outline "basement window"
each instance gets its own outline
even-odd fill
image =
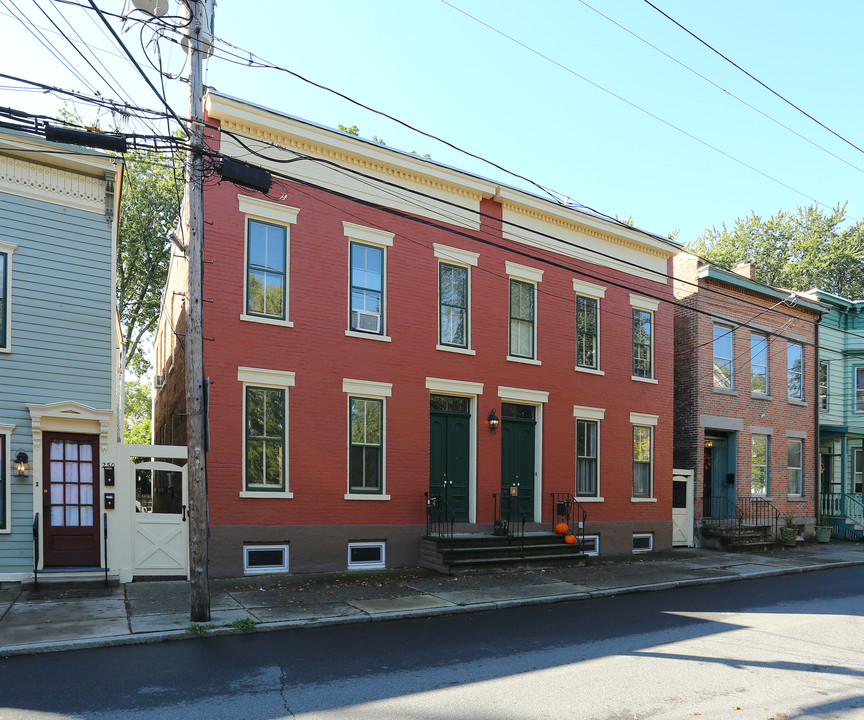
[[[641,553],[653,551],[653,533],[633,533],[632,548],[633,553]]]
[[[585,555],[592,556],[599,556],[599,535],[585,535],[582,547],[582,551]]]
[[[360,569],[385,568],[385,542],[376,542],[374,543],[349,543],[348,548],[348,569]]]
[[[248,545],[243,547],[244,553],[244,573],[248,575],[279,572],[287,572],[289,560],[289,545]]]

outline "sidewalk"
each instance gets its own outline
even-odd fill
[[[189,628],[189,584],[184,581],[142,582],[107,589],[59,590],[44,586],[38,590],[0,589],[0,656],[4,656],[191,638],[198,634],[220,634],[435,615],[608,596],[629,592],[648,591],[864,564],[864,545],[836,542],[829,545],[807,544],[793,550],[740,554],[688,549],[666,553],[610,558],[593,558],[583,567],[527,571],[513,571],[451,577],[420,569],[305,575],[256,576],[211,581],[211,624]]]

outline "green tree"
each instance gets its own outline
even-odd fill
[[[140,381],[127,381],[125,385],[124,404],[124,441],[128,444],[149,444],[151,440],[152,408],[149,383]]]
[[[826,212],[816,205],[798,207],[795,212],[781,211],[766,220],[753,213],[744,218],[738,218],[732,228],[709,228],[687,249],[717,265],[730,269],[743,260],[752,260],[755,264],[756,279],[764,283],[799,291],[805,291],[815,287],[852,299],[864,298],[864,221],[842,228],[846,220],[845,202]]]

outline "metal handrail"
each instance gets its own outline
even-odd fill
[[[571,534],[576,536],[580,549],[584,551],[585,526],[587,519],[587,512],[572,493],[554,493],[550,493],[552,501],[552,512],[553,524],[560,522],[566,522]]]
[[[493,493],[494,525],[494,534],[507,537],[511,543],[517,538],[520,548],[524,548],[524,541],[525,525],[527,521],[527,515],[514,495]]]
[[[703,516],[711,521],[711,525],[726,528],[733,528],[741,525],[741,521],[738,515],[738,510],[737,503],[726,497],[706,497],[703,501]]]
[[[426,535],[430,537],[436,535],[442,540],[447,540],[452,548],[455,518],[455,513],[446,498],[442,495],[433,495],[428,492],[424,492],[426,503]]]
[[[34,589],[38,589],[38,567],[40,560],[39,526],[39,512],[35,513],[32,529],[34,546]]]
[[[738,496],[737,501],[737,513],[740,528],[746,524],[750,526],[770,526],[772,536],[777,538],[781,513],[767,498],[751,495],[747,496]]]

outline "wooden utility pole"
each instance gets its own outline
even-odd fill
[[[190,594],[191,620],[195,622],[210,621],[210,600],[208,570],[208,548],[209,514],[204,437],[205,416],[204,395],[202,287],[203,249],[203,86],[201,38],[205,14],[203,1],[187,3],[191,19],[187,29],[189,69],[189,147],[186,164],[186,186],[183,221],[188,268],[187,311],[185,346],[185,377],[187,412],[187,444],[188,450],[190,566],[191,590]]]

